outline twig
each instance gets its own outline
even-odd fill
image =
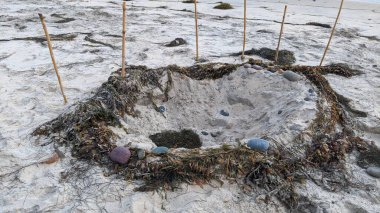
[[[283,28],[286,15],[287,9],[287,4],[286,6],[285,4],[283,17],[281,25],[280,33],[278,41],[277,49],[276,50],[275,61],[277,64],[278,59],[279,49],[282,36],[283,32]]]
[[[67,99],[64,93],[63,87],[60,75],[59,74],[58,69],[56,64],[55,59],[53,52],[51,43],[50,38],[45,22],[44,16],[40,13],[38,14],[42,24],[45,34],[47,40],[50,53],[50,54],[54,68],[55,69],[59,84],[62,95],[64,100],[64,104],[68,103],[67,102]]]
[[[195,19],[195,23],[196,39],[196,61],[200,60],[199,59],[198,44],[198,22],[197,18],[198,20],[197,13],[197,0],[194,0],[194,7]]]
[[[243,60],[244,59],[244,55],[246,42],[246,0],[244,0],[244,27],[243,42],[243,47],[241,59]]]
[[[126,3],[127,2],[123,1],[122,10],[123,8],[123,18],[122,22],[123,26],[122,35],[122,69],[121,74],[122,78],[125,78],[126,74],[125,69],[125,48],[126,32]]]
[[[322,66],[324,58],[325,58],[327,52],[333,36],[337,23],[341,13],[342,8],[344,1],[345,0],[341,0],[341,2],[338,14],[336,19],[332,30],[331,33],[329,40],[325,49],[324,52],[323,56],[320,62],[319,66]]]

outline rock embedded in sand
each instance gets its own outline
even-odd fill
[[[202,131],[201,134],[207,136],[209,133],[205,131]]]
[[[160,106],[159,108],[158,106],[158,111],[162,113],[166,111],[164,110],[166,110],[164,106]]]
[[[229,116],[229,113],[227,111],[223,110],[222,111],[221,109],[220,114],[224,116]]]
[[[131,153],[129,149],[125,147],[119,146],[115,148],[114,148],[109,155],[110,159],[115,162],[122,164],[126,164],[131,156]]]
[[[170,43],[164,46],[168,47],[173,47],[183,45],[187,43],[183,38],[176,38],[176,39],[170,42]]]
[[[261,66],[257,65],[252,65],[252,68],[256,70],[262,70],[263,68]]]
[[[152,153],[157,154],[164,154],[168,152],[170,150],[166,147],[162,146],[158,147],[157,147],[152,150]]]
[[[366,170],[367,174],[371,176],[376,178],[380,178],[380,167],[368,167]]]
[[[290,81],[298,81],[302,79],[302,76],[292,71],[288,70],[282,73],[283,77]]]
[[[256,150],[262,152],[266,152],[268,150],[269,146],[269,142],[265,140],[261,139],[260,139],[254,138],[256,139],[250,139],[247,144],[247,146],[251,149]]]

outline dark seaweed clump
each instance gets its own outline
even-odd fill
[[[184,129],[179,132],[175,131],[165,131],[151,135],[148,137],[158,146],[164,146],[170,148],[182,148],[180,147],[192,149],[193,148],[198,148],[202,146],[202,144],[200,140],[199,135],[194,132],[194,131],[186,129]]]
[[[258,50],[253,48],[253,49],[245,51],[244,54],[245,55],[256,55],[268,60],[274,61],[275,60],[276,50],[271,49],[267,48],[262,48]],[[281,65],[290,65],[296,62],[296,59],[293,52],[288,50],[279,50],[278,60],[278,64]],[[242,52],[238,52],[240,53],[234,53],[230,55],[232,56],[238,56],[242,55]]]

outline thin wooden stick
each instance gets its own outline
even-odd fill
[[[44,16],[40,13],[38,14],[42,24],[45,34],[47,40],[48,46],[50,53],[50,54],[55,71],[57,76],[61,92],[64,100],[64,104],[68,103],[67,102],[67,99],[64,93],[63,86],[60,75],[59,74],[57,66],[55,60],[51,43],[50,35],[49,35],[45,22]]]
[[[126,77],[125,66],[125,52],[126,28],[126,3],[124,0],[122,6],[123,12],[123,16],[122,23],[123,21],[122,34],[122,69],[121,74],[122,78],[124,78]]]
[[[278,41],[278,44],[276,50],[275,61],[277,64],[278,59],[279,49],[282,36],[283,32],[283,28],[286,15],[287,9],[287,4],[286,6],[285,4],[283,17],[281,25],[280,33]]]
[[[244,59],[244,55],[246,42],[246,7],[247,5],[246,0],[244,0],[244,27],[243,42],[243,47],[241,59]]]
[[[195,22],[196,38],[196,61],[200,60],[199,59],[198,44],[198,22],[197,18],[198,20],[197,15],[197,0],[194,0],[195,18]]]
[[[320,62],[319,66],[322,66],[324,58],[325,58],[327,52],[333,36],[338,20],[340,16],[344,1],[345,0],[341,0],[341,2],[339,10],[337,17],[335,21],[335,23],[331,32],[331,34],[329,40],[325,49],[324,52],[323,56]]]

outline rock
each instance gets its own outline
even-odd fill
[[[308,92],[310,93],[314,93],[314,90],[313,89],[309,89]]]
[[[126,164],[131,156],[131,153],[129,149],[125,147],[119,146],[115,148],[114,148],[109,155],[110,159],[115,162],[122,164]]]
[[[283,77],[290,81],[298,81],[302,79],[302,76],[292,71],[288,70],[282,73]]]
[[[170,43],[164,46],[168,47],[173,47],[182,45],[188,43],[182,38],[176,38],[176,39],[170,42]]]
[[[247,69],[247,73],[252,74],[253,74],[258,71],[252,68],[247,68],[246,71]]]
[[[138,157],[140,160],[144,159],[146,154],[145,152],[146,151],[142,149],[138,149],[137,153]]]
[[[311,98],[309,97],[305,97],[304,100],[307,101],[311,101]]]
[[[223,110],[222,111],[221,109],[220,114],[224,116],[229,116],[229,113]]]
[[[280,110],[279,109],[278,114],[280,114],[284,111]]]
[[[207,136],[209,133],[205,131],[202,131],[201,134]]]
[[[161,113],[165,112],[165,107],[164,106],[160,106],[159,108],[158,106],[158,111]]]
[[[262,152],[266,152],[268,150],[269,146],[269,142],[265,140],[261,139],[257,139],[258,138],[254,139],[250,139],[247,144],[247,146],[251,149],[256,150]]]
[[[263,68],[261,66],[257,65],[252,65],[252,68],[256,70],[262,70]]]
[[[380,167],[368,167],[366,170],[367,174],[371,176],[376,178],[380,178]]]
[[[249,64],[244,64],[244,68],[251,68],[251,65]]]
[[[158,147],[157,147],[152,150],[152,153],[157,154],[164,154],[168,152],[170,150],[166,147],[162,146]]]
[[[221,135],[222,133],[223,132],[220,131],[216,132],[210,133],[212,137],[217,137]]]

